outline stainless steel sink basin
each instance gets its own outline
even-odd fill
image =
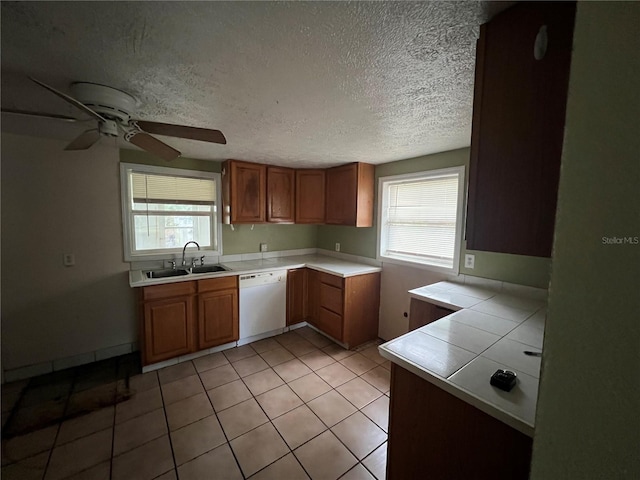
[[[164,269],[162,270],[158,270],[148,271],[144,272],[147,278],[163,278],[179,276],[187,275],[189,273],[187,270],[179,269],[173,270],[175,269]]]
[[[205,265],[203,266],[196,266],[191,268],[191,272],[195,274],[203,273],[207,273],[218,272],[227,271],[227,269],[219,265]]]

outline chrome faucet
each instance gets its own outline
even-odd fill
[[[190,241],[186,243],[183,248],[182,261],[182,266],[186,266],[185,256],[185,252],[188,245],[192,243],[196,245],[198,250],[199,251],[200,251],[200,247],[198,243],[194,241]]]

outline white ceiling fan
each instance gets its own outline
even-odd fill
[[[132,119],[131,114],[135,109],[136,101],[134,97],[122,91],[110,87],[92,83],[80,82],[71,84],[72,97],[34,78],[28,77],[34,82],[70,103],[97,121],[97,126],[84,132],[70,143],[64,150],[84,150],[90,148],[103,136],[117,137],[122,132],[124,140],[133,144],[148,152],[170,161],[180,156],[182,153],[149,134],[155,134],[222,144],[227,144],[226,139],[222,132],[217,130]],[[69,121],[76,121],[76,119],[62,115],[14,110],[1,110],[6,113]]]

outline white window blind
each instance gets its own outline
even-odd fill
[[[395,259],[426,264],[449,269],[455,269],[457,260],[457,246],[459,226],[461,171],[442,173],[426,173],[420,176],[412,175],[408,178],[392,177],[381,183],[383,199],[381,208],[380,245],[380,256]]]
[[[135,203],[174,203],[197,204],[211,204],[215,203],[215,181],[211,179],[204,179],[175,176],[168,176],[135,172],[131,172],[131,178],[132,198]]]

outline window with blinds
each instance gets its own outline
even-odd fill
[[[180,251],[187,242],[196,241],[202,249],[219,250],[219,242],[217,214],[217,203],[219,179],[218,174],[139,165],[124,165],[122,169],[123,187],[126,196],[123,200],[123,221],[125,228],[125,247],[130,258]]]
[[[461,228],[461,210],[464,167],[415,174],[381,178],[379,192],[381,193],[379,255],[381,259],[423,264],[447,270],[457,271]]]

